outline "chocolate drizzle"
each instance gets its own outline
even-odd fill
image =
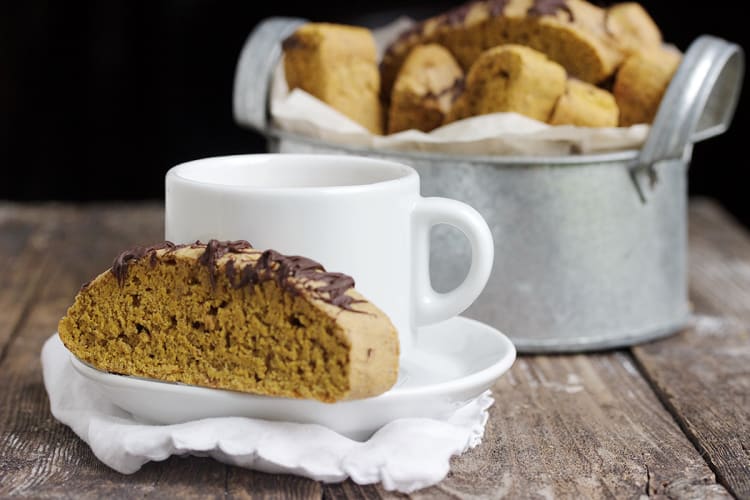
[[[209,280],[213,289],[216,285],[216,272],[217,262],[221,257],[227,253],[242,253],[242,250],[253,248],[251,244],[245,240],[229,241],[221,242],[212,238],[206,245],[205,252],[199,257],[198,262],[208,268],[209,272]],[[199,242],[196,242],[195,245],[203,245]]]
[[[453,103],[462,95],[466,88],[466,83],[465,78],[460,78],[455,81],[453,86],[451,90],[453,91],[451,97]]]
[[[115,259],[110,270],[117,280],[119,286],[122,287],[127,277],[129,262],[140,259],[147,255],[150,255],[150,263],[152,267],[156,264],[156,251],[162,249],[169,249],[171,252],[179,247],[172,242],[167,241],[147,247],[138,246],[120,253]]]
[[[432,20],[427,18],[427,20],[416,23],[400,33],[392,43],[386,48],[385,57],[392,57],[403,49],[404,45],[411,49],[411,38],[423,35],[427,22]],[[469,2],[448,11],[435,18],[440,25],[455,26],[463,24],[473,6],[481,2],[477,0],[473,0]],[[492,3],[503,3],[503,7],[508,0],[491,0]],[[383,64],[383,60],[380,64],[382,72]]]
[[[233,258],[228,259],[224,268],[224,273],[231,286],[236,289],[248,287],[252,290],[258,284],[268,281],[274,281],[282,290],[295,295],[306,293],[314,298],[352,312],[362,312],[351,308],[354,303],[364,302],[347,295],[347,291],[356,285],[352,277],[341,273],[329,272],[319,263],[306,257],[285,255],[270,249],[261,253],[259,258],[254,261],[237,263]],[[248,242],[243,240],[233,241],[219,241],[211,239],[206,245],[197,241],[189,248],[205,248],[204,252],[197,258],[198,263],[208,269],[211,286],[215,288],[217,280],[218,260],[227,254],[244,254],[252,252],[260,253]],[[147,247],[135,247],[122,253],[116,257],[111,269],[120,287],[124,286],[130,263],[148,256],[151,266],[157,265],[157,250],[166,249],[171,252],[189,245],[176,245],[170,242],[164,242]]]
[[[473,1],[455,8],[445,13],[442,20],[444,24],[451,26],[456,26],[464,23],[470,11],[478,2]]]
[[[420,35],[422,31],[424,26],[424,22],[419,22],[408,28],[399,34],[394,43],[389,49],[393,48],[394,44],[405,42],[410,38],[414,36]]]
[[[570,23],[574,21],[574,14],[566,2],[566,0],[534,0],[534,3],[527,12],[528,15],[533,16],[555,15],[558,11],[562,10],[568,14]]]
[[[500,16],[504,14],[505,8],[509,2],[509,0],[489,0],[487,4],[489,12],[491,16]]]
[[[301,38],[295,33],[286,38],[282,42],[282,50],[286,51],[297,48],[305,47],[305,44]]]
[[[317,291],[328,294],[331,304],[347,310],[354,311],[351,307],[352,303],[360,302],[345,294],[348,289],[353,288],[355,284],[353,278],[347,275],[341,273],[327,272],[326,275],[326,285],[318,288]]]
[[[345,293],[356,285],[350,276],[341,273],[327,272],[321,264],[311,259],[300,256],[288,256],[270,249],[263,252],[258,260],[253,263],[248,263],[238,271],[235,266],[234,260],[229,260],[225,267],[225,275],[233,288],[249,287],[253,289],[256,284],[274,280],[278,287],[292,294],[299,295],[304,289],[315,298],[349,311],[360,312],[351,308],[352,304],[360,302]]]
[[[427,99],[432,99],[439,100],[446,96],[450,96],[450,102],[454,102],[465,90],[465,79],[462,77],[457,77],[451,85],[436,93],[431,91],[423,96]]]
[[[410,49],[412,38],[424,34],[426,23],[433,20],[440,25],[447,26],[458,26],[465,22],[472,8],[478,4],[484,4],[489,14],[494,17],[503,15],[510,0],[473,0],[446,12],[434,18],[419,22],[400,33],[397,37],[385,50],[386,57],[392,57],[405,49]],[[532,6],[528,9],[527,14],[533,16],[555,15],[558,11],[564,11],[568,16],[570,21],[574,22],[574,15],[566,0],[534,0]],[[284,48],[297,46],[300,42],[288,37],[282,44]],[[381,71],[383,66],[381,61]]]

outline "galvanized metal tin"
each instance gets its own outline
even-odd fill
[[[726,131],[738,100],[744,68],[742,48],[718,38],[702,36],[691,45],[666,94],[643,149],[596,155],[545,157],[460,156],[375,150],[330,144],[279,130],[268,123],[267,102],[270,78],[281,54],[279,41],[290,34],[304,20],[273,17],[263,23],[250,35],[238,62],[234,96],[235,118],[239,123],[267,135],[270,152],[355,154],[386,158],[414,166],[421,176],[423,195],[454,198],[474,206],[486,219],[495,238],[496,258],[493,272],[485,291],[465,315],[490,324],[505,332],[521,352],[581,351],[625,346],[671,334],[687,324],[690,312],[687,293],[687,173],[693,143]],[[461,281],[469,265],[469,245],[451,228],[438,227],[433,235],[432,274],[434,288],[445,291]]]

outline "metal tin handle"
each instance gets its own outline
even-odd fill
[[[271,82],[277,64],[282,54],[281,42],[290,35],[301,25],[308,21],[300,18],[272,17],[260,22],[246,40],[239,58],[235,74],[233,96],[233,112],[235,121],[239,124],[254,129],[259,132],[266,133],[268,117],[267,104]]]
[[[715,37],[704,35],[695,40],[690,46],[665,93],[647,139],[631,172],[637,190],[641,199],[646,201],[637,177],[640,172],[647,172],[652,185],[657,181],[655,166],[660,161],[684,159],[687,149],[692,143],[721,134],[728,128],[735,111],[741,90],[744,71],[744,54],[740,46]]]

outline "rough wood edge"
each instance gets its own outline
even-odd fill
[[[689,422],[690,416],[682,413],[673,400],[674,396],[668,387],[663,384],[656,370],[649,367],[646,361],[647,355],[644,351],[644,346],[633,346],[630,350],[635,363],[644,378],[690,442],[694,446],[716,477],[717,482],[736,498],[750,498],[750,491],[747,491],[747,481],[739,484],[725,471],[724,466],[713,454],[710,448],[693,429]],[[726,237],[735,244],[747,247],[749,260],[750,258],[750,232],[719,203],[709,198],[698,197],[691,200],[689,207],[690,234],[694,235],[696,220],[701,220],[705,230],[700,235],[711,234]],[[703,300],[697,286],[691,282],[691,299],[697,311],[706,311],[715,308]],[[673,336],[656,341],[650,344],[664,344],[669,350],[669,344],[682,341],[681,336],[690,335],[692,328],[688,329]],[[743,443],[742,447],[746,455],[750,458],[750,451]],[[750,324],[743,324],[744,329],[750,328]],[[722,314],[722,311],[713,310],[714,313]],[[717,246],[716,251],[720,252],[722,248]],[[694,265],[690,259],[688,265]],[[731,321],[738,321],[735,317]]]
[[[28,224],[37,227],[37,232],[30,235],[24,243],[20,253],[32,253],[34,258],[42,258],[41,264],[31,269],[25,280],[21,293],[21,300],[22,304],[4,338],[0,338],[0,366],[2,366],[12,345],[20,332],[39,293],[42,283],[42,278],[50,262],[48,252],[54,229],[59,221],[59,204],[35,204],[27,206],[4,202],[0,202],[0,223],[11,221]],[[10,293],[8,289],[0,291],[0,293]]]

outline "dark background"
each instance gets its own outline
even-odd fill
[[[0,164],[2,168],[0,199],[25,200],[95,200],[163,198],[163,174],[174,164],[205,156],[264,151],[264,141],[256,134],[239,128],[232,120],[231,97],[235,64],[245,38],[260,19],[277,15],[377,26],[404,12],[418,18],[444,10],[458,2],[382,1],[378,2],[324,1],[305,3],[201,0],[54,2],[33,1],[5,2],[0,8]],[[690,193],[716,197],[745,224],[750,225],[750,202],[743,173],[747,167],[748,88],[745,90],[730,132],[695,146],[690,174]],[[747,47],[749,25],[744,24],[736,3],[728,0],[694,3],[654,0],[642,2],[662,28],[666,40],[684,50],[699,34],[713,34]]]

